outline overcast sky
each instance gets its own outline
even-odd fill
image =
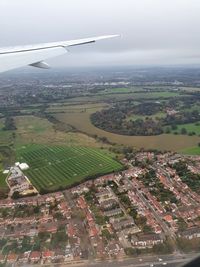
[[[174,64],[193,64],[200,63],[200,0],[0,0],[0,46],[29,44],[54,41],[67,40],[107,34],[121,34],[122,38],[110,40],[101,41],[96,44],[70,49],[70,53],[48,62],[55,66],[94,66],[125,65]]]

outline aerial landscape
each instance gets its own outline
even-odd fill
[[[48,73],[30,72],[21,74],[18,81],[18,74],[1,74],[0,89],[0,157],[1,161],[0,180],[0,218],[1,247],[0,260],[1,264],[21,266],[28,264],[82,264],[99,265],[106,260],[119,260],[128,266],[131,257],[135,265],[150,262],[157,262],[163,265],[183,262],[186,258],[195,256],[200,247],[200,112],[200,83],[198,79],[199,68],[164,68],[134,68],[89,70],[69,71],[62,69]]]
[[[0,267],[164,267],[200,267],[200,51],[200,1],[196,0],[66,0],[0,0],[0,209]]]

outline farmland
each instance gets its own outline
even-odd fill
[[[71,113],[65,113],[55,114],[56,118],[63,122],[74,126],[78,130],[90,135],[95,134],[101,137],[106,137],[108,140],[117,144],[122,144],[128,146],[133,146],[139,149],[142,147],[146,149],[156,148],[157,149],[166,150],[179,151],[186,148],[191,147],[196,147],[199,141],[199,136],[176,135],[172,134],[164,134],[156,136],[126,136],[105,131],[96,127],[91,123],[90,118],[90,112],[77,112]]]
[[[41,192],[51,191],[59,189],[64,188],[73,184],[81,181],[89,177],[94,177],[97,175],[101,175],[115,171],[118,171],[122,169],[122,165],[106,153],[102,152],[100,149],[80,147],[71,147],[53,146],[39,145],[33,144],[31,145],[24,146],[17,150],[17,159],[21,162],[26,162],[30,168],[24,172],[31,181],[36,188]]]

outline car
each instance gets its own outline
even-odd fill
[[[139,260],[141,263],[143,259],[141,258]]]
[[[162,258],[158,258],[159,263],[160,262],[164,260]]]
[[[162,265],[167,265],[167,262],[163,262]]]
[[[153,262],[151,265],[150,263],[150,267],[154,267],[154,266]]]

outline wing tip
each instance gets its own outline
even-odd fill
[[[120,34],[113,34],[111,35],[106,35],[97,37],[96,40],[100,40],[114,38],[123,36]]]

